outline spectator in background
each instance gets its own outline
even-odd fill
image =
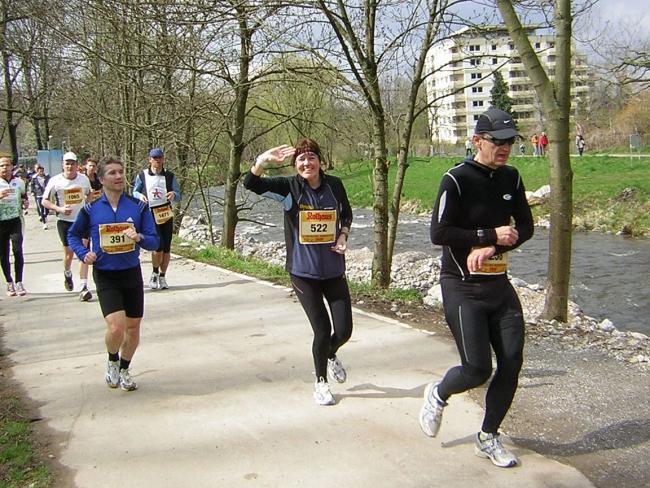
[[[465,156],[468,157],[472,157],[473,155],[473,144],[471,138],[468,138],[465,142],[465,146],[466,152]]]
[[[541,156],[545,156],[546,152],[546,146],[547,148],[549,142],[545,132],[542,132],[539,138],[539,155]]]
[[[581,133],[576,136],[575,144],[577,148],[579,155],[579,156],[583,156],[583,152],[585,147],[585,141]]]
[[[539,138],[536,132],[531,136],[530,140],[533,150],[533,154],[535,157],[539,156]]]

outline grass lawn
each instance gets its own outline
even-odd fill
[[[585,230],[618,231],[625,225],[631,226],[636,234],[648,234],[650,230],[650,158],[623,158],[603,156],[576,156],[571,158],[574,175],[574,208],[577,226]],[[408,201],[420,212],[430,211],[437,193],[440,180],[445,171],[461,160],[457,158],[435,158],[412,158],[406,176],[403,192],[403,201]],[[342,178],[353,207],[372,207],[372,163],[368,161],[354,161],[340,167],[334,173]],[[533,191],[549,182],[548,160],[544,158],[526,157],[512,157],[509,163],[520,171],[527,189]],[[390,166],[389,178],[391,190],[394,182],[396,163]],[[548,209],[542,206],[534,209],[537,216],[548,213]],[[634,191],[623,193],[628,188]]]

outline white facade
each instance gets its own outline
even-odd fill
[[[505,27],[494,26],[477,29],[466,27],[453,34],[447,39],[433,46],[428,53],[426,71],[435,73],[427,79],[426,87],[428,100],[430,105],[429,120],[434,143],[444,143],[457,144],[472,136],[476,120],[480,114],[489,108],[493,83],[492,72],[499,70],[509,88],[509,95],[513,102],[513,111],[520,127],[527,126],[538,132],[544,129],[536,93]],[[555,74],[555,35],[537,35],[534,28],[529,28],[529,39],[550,78]],[[574,104],[578,101],[588,103],[587,69],[584,59],[574,54],[573,85],[571,91]]]

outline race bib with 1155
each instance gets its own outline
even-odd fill
[[[299,242],[302,244],[321,244],[334,243],[336,238],[336,225],[337,217],[336,210],[304,210],[299,212]]]
[[[134,251],[135,247],[135,241],[134,241],[123,234],[123,231],[130,228],[134,230],[134,225],[131,223],[114,223],[110,224],[99,224],[100,246],[103,251],[108,254],[116,254]]]

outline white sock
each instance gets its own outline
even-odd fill
[[[85,288],[87,288],[87,281],[89,280],[85,279],[81,279],[80,282],[81,280],[81,285],[82,289]]]

